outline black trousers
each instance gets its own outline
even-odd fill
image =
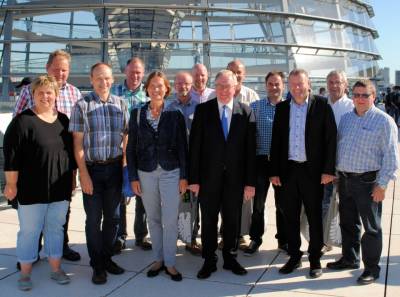
[[[262,237],[264,233],[265,225],[264,214],[266,198],[270,184],[269,179],[270,163],[267,156],[263,155],[257,155],[257,163],[256,189],[253,204],[253,209],[251,221],[250,234],[251,240],[259,244],[262,244]],[[283,245],[287,243],[284,217],[280,203],[281,188],[279,187],[273,186],[276,211],[276,222],[277,232],[275,237],[278,241],[278,245]]]
[[[376,181],[376,172],[368,172],[361,175],[354,176],[339,174],[339,204],[340,222],[342,237],[342,254],[345,260],[350,263],[360,263],[360,245],[362,252],[362,259],[364,264],[365,270],[370,271],[375,277],[379,277],[380,269],[379,263],[382,250],[382,230],[381,226],[382,206],[382,202],[374,202],[371,195]],[[361,221],[364,228],[364,232],[361,237]]]
[[[243,189],[239,190],[237,185],[232,184],[227,177],[226,171],[218,180],[213,181],[213,187],[209,186],[200,186],[200,204],[202,220],[201,225],[201,237],[203,249],[201,254],[206,261],[215,261],[216,257],[218,230],[217,226],[218,222],[218,215],[221,210],[224,222],[224,227],[222,233],[222,237],[224,242],[223,253],[224,262],[230,262],[234,256],[230,251],[235,249],[237,239],[237,235],[240,231],[240,221],[238,218],[239,212],[240,214],[243,201]]]
[[[281,205],[286,223],[287,238],[288,242],[289,255],[293,257],[298,257],[301,253],[300,249],[301,245],[300,228],[300,216],[302,203],[304,206],[309,225],[310,238],[308,251],[310,261],[315,260],[319,260],[321,256],[321,250],[323,246],[322,211],[323,187],[320,183],[320,178],[312,177],[308,169],[306,162],[302,163],[298,163],[293,161],[289,161],[288,176],[282,183],[282,191],[281,195],[282,201]]]

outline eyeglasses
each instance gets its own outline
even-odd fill
[[[352,96],[353,98],[357,98],[368,99],[371,95],[372,94],[364,93],[353,93]]]
[[[225,90],[235,87],[235,85],[231,85],[227,84],[229,85],[216,84],[215,87],[217,89],[221,90]]]

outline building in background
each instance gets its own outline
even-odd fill
[[[363,77],[376,77],[378,70],[377,61],[380,57],[374,43],[379,34],[370,20],[374,15],[373,7],[367,2],[358,0],[233,0],[229,1],[211,0],[178,1],[130,0],[71,0],[67,1],[53,0],[3,0],[0,10],[0,41],[2,81],[2,99],[7,100],[13,82],[27,76],[33,76],[45,72],[44,66],[49,53],[56,49],[65,49],[73,56],[70,82],[79,87],[90,88],[88,73],[91,65],[98,61],[111,63],[118,80],[123,80],[122,70],[130,56],[140,56],[146,63],[146,73],[156,69],[165,70],[171,79],[178,70],[190,70],[194,63],[202,63],[207,66],[212,76],[234,58],[240,58],[247,66],[247,85],[263,93],[264,75],[272,69],[288,72],[295,67],[304,68],[309,72],[315,89],[325,84],[325,77],[331,69],[345,70],[351,80]]]
[[[400,70],[396,70],[395,73],[395,85],[400,86]]]

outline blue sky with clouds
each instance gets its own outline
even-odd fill
[[[391,82],[394,82],[394,70],[400,70],[400,0],[373,0],[375,1],[370,1],[374,9],[375,15],[372,19],[379,34],[379,38],[376,41],[376,45],[382,57],[382,60],[378,62],[381,67],[390,67],[391,73]]]

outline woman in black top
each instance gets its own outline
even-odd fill
[[[170,93],[171,88],[165,75],[161,72],[153,72],[149,76],[144,87],[151,100],[140,109],[136,109],[131,112],[127,150],[127,157],[129,177],[133,191],[142,198],[148,220],[154,258],[154,263],[147,273],[148,277],[156,277],[163,268],[173,281],[182,281],[182,276],[175,267],[176,244],[178,229],[178,210],[180,195],[186,192],[187,184],[187,171],[188,161],[186,128],[183,116],[180,111],[164,108],[164,100]]]
[[[71,280],[60,267],[63,245],[63,227],[72,191],[75,165],[73,154],[72,136],[68,131],[69,120],[66,115],[57,112],[55,108],[55,101],[59,93],[57,82],[53,77],[41,76],[33,81],[32,86],[34,105],[31,109],[26,110],[14,118],[7,129],[4,138],[4,152],[5,162],[4,169],[6,180],[4,195],[9,200],[17,199],[20,228],[17,239],[17,257],[21,265],[21,274],[18,285],[21,290],[30,290],[32,286],[30,275],[32,268],[32,264],[36,259],[38,251],[37,242],[42,231],[44,235],[44,246],[52,272],[50,277],[60,284],[67,284]]]

